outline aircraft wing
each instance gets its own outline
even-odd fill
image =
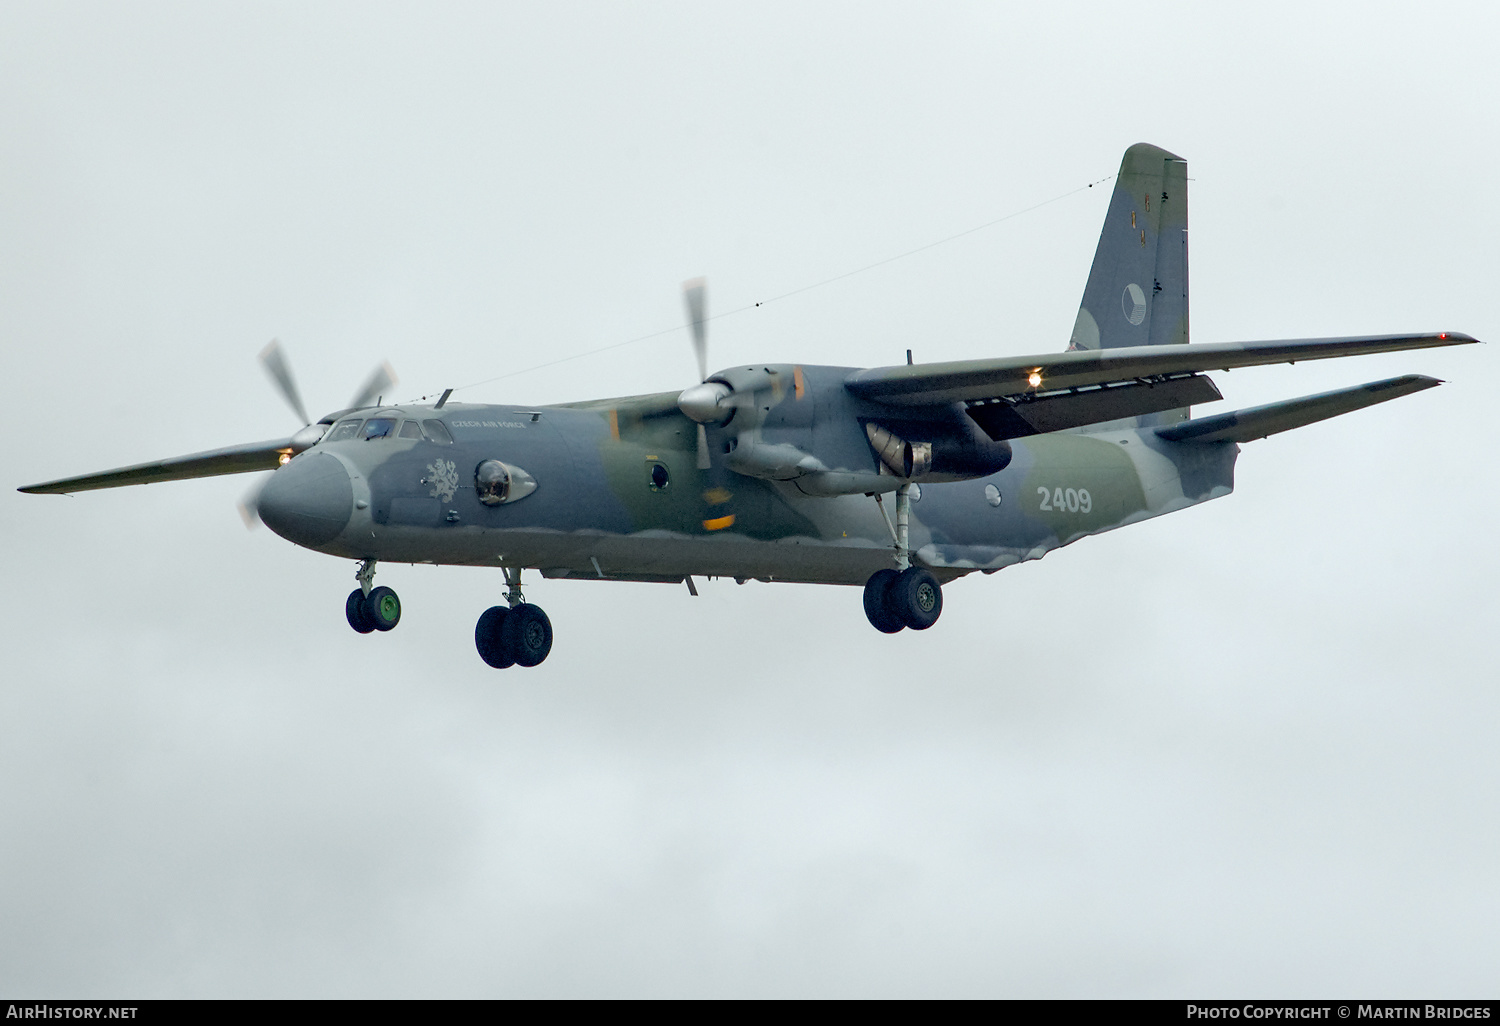
[[[1421,375],[1407,375],[1295,399],[1287,400],[1223,414],[1189,420],[1169,427],[1158,428],[1156,433],[1166,440],[1203,443],[1220,442],[1248,442],[1437,386],[1442,383],[1439,379]]]
[[[1474,343],[1478,340],[1457,331],[1426,334],[1259,341],[1217,344],[1161,345],[1067,351],[1041,355],[871,368],[852,373],[844,385],[856,397],[899,406],[923,406],[1002,399],[1095,386],[1123,385],[1217,370]],[[1037,386],[1029,383],[1033,374],[1040,377]]]
[[[21,487],[20,492],[61,494],[98,489],[275,469],[283,457],[293,453],[293,438],[287,438],[233,446],[86,475]]]

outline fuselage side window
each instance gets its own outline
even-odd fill
[[[423,436],[420,423],[414,420],[407,420],[402,425],[398,436],[403,439],[416,439],[420,440]]]
[[[323,440],[329,442],[354,438],[358,433],[361,422],[361,418],[352,418],[340,422],[334,426]]]
[[[445,425],[440,420],[423,420],[422,428],[429,440],[441,444],[452,444],[452,437]]]
[[[376,417],[368,420],[365,424],[362,435],[366,441],[389,436],[394,432],[396,425],[396,419],[387,417]]]

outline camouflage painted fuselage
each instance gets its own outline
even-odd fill
[[[386,408],[363,415],[444,422],[453,444],[395,437],[325,441],[294,459],[275,476],[295,478],[316,461],[336,460],[352,483],[352,508],[346,527],[320,545],[291,539],[331,555],[384,561],[538,568],[544,575],[676,582],[689,575],[861,586],[877,569],[893,565],[896,547],[885,513],[868,492],[808,494],[811,478],[761,479],[725,469],[727,431],[709,428],[715,466],[697,470],[696,425],[676,411],[676,393],[561,407],[466,406]],[[1033,559],[1072,541],[1227,494],[1232,491],[1236,444],[1174,444],[1132,421],[1012,440],[1009,464],[991,475],[944,483],[918,481],[911,506],[910,545],[914,560],[945,580]],[[852,398],[840,385],[852,369],[768,367],[775,380],[800,384],[768,392],[754,432],[736,437],[810,453],[835,476],[869,482],[870,492],[892,492],[902,479],[883,474],[861,424],[890,410]],[[534,491],[518,501],[488,507],[478,500],[474,469],[488,459],[526,470],[538,483]]]

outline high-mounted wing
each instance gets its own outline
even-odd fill
[[[1261,341],[1202,345],[1159,345],[1072,351],[1019,357],[873,368],[852,373],[845,381],[846,390],[863,399],[904,408],[966,403],[971,416],[995,439],[1017,437],[1161,411],[1221,398],[1210,380],[1200,376],[1208,371],[1474,343],[1476,339],[1459,331],[1427,334]]]
[[[1437,386],[1443,382],[1438,379],[1422,375],[1407,375],[1351,387],[1191,420],[1175,425],[1159,428],[1156,433],[1167,440],[1199,443],[1228,442],[1243,443],[1310,424]]]
[[[274,469],[296,451],[293,437],[227,447],[75,477],[21,487],[20,492],[61,494],[90,490],[250,472]]]

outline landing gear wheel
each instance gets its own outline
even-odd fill
[[[891,609],[909,627],[915,630],[929,629],[938,619],[942,610],[942,600],[941,587],[935,576],[925,569],[913,566],[899,573],[888,594]]]
[[[365,601],[366,614],[374,629],[384,632],[392,630],[399,622],[401,615],[401,603],[393,589],[382,586],[372,589]]]
[[[375,625],[369,615],[365,601],[365,596],[362,589],[356,588],[348,597],[346,601],[346,617],[350,626],[358,633],[367,634],[375,630]]]
[[[546,659],[552,646],[553,634],[550,621],[540,607],[526,603],[509,609],[500,630],[502,645],[518,666],[529,667],[536,666]]]
[[[891,588],[900,576],[895,569],[886,568],[878,571],[869,578],[864,589],[864,610],[871,624],[882,633],[893,634],[902,630],[906,625],[896,613],[891,602]]]
[[[482,660],[493,668],[507,668],[515,664],[515,659],[503,642],[502,629],[510,611],[504,606],[496,606],[488,609],[480,616],[475,628],[475,646]]]

